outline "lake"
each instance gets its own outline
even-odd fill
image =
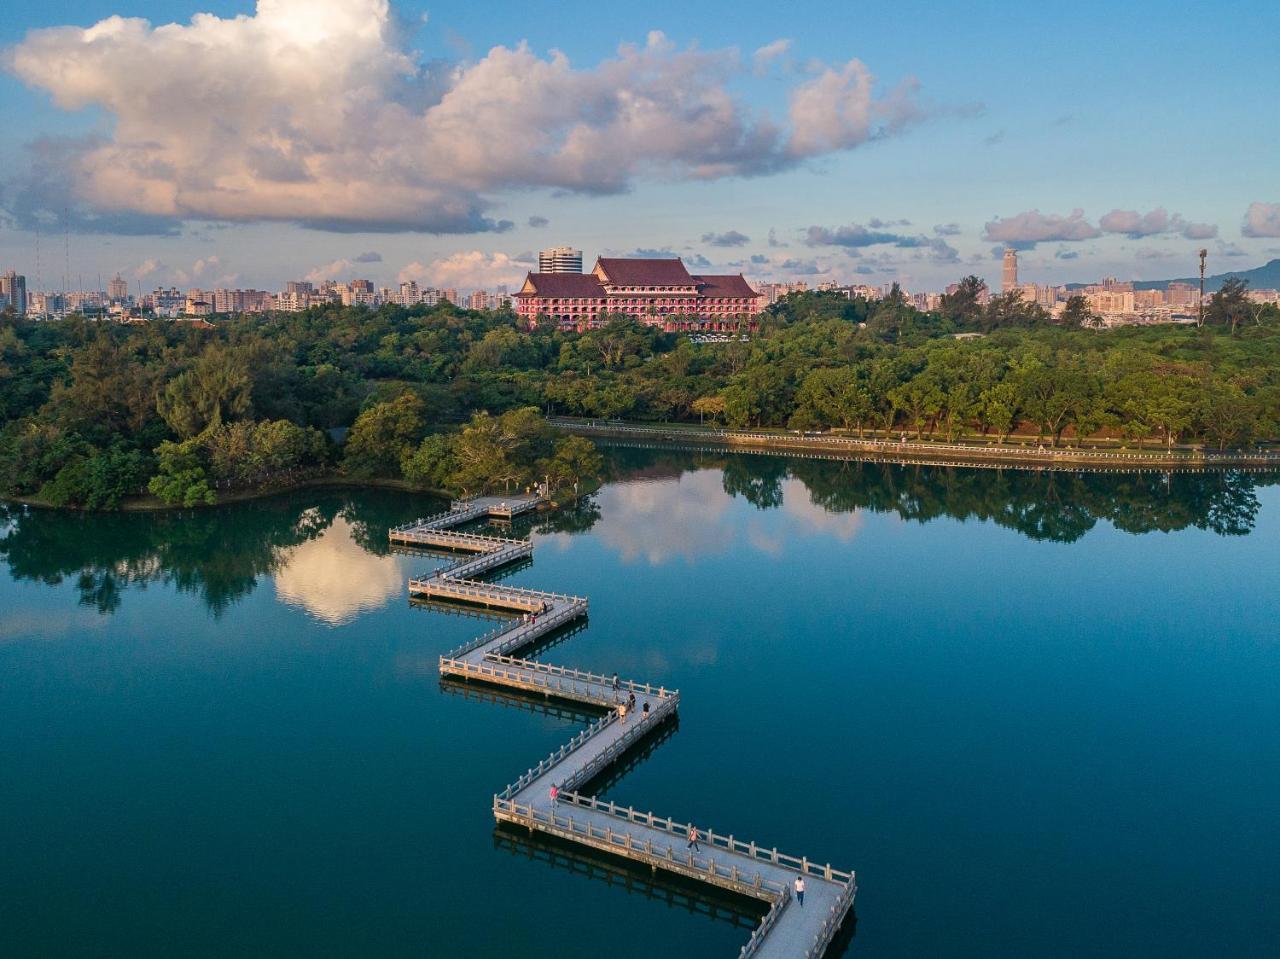
[[[595,789],[608,798],[858,871],[857,925],[832,954],[866,957],[1117,956],[1275,956],[1280,945],[1280,490],[1275,476],[1046,474],[908,467],[695,452],[611,449],[608,484],[578,507],[515,524],[535,541],[534,560],[502,576],[506,582],[589,596],[590,621],[538,653],[545,660],[680,688],[680,719]],[[80,515],[0,507],[0,941],[10,956],[382,955],[508,957],[735,956],[761,912],[755,905],[535,837],[493,827],[491,796],[593,719],[591,712],[439,680],[436,657],[494,624],[488,618],[410,604],[405,579],[448,559],[388,549],[387,528],[441,507],[430,498],[375,490],[318,489],[198,512]]]

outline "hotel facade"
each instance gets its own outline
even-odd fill
[[[528,328],[544,320],[555,321],[564,329],[587,329],[602,325],[608,315],[625,315],[668,330],[731,330],[753,325],[763,306],[762,298],[741,275],[691,275],[680,259],[598,258],[591,273],[530,273],[515,298],[517,315]]]

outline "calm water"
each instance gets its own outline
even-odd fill
[[[589,595],[590,625],[542,653],[549,660],[677,686],[685,693],[678,729],[600,790],[611,798],[859,870],[858,925],[847,956],[1276,956],[1280,940],[1280,487],[1244,477],[1053,477],[615,450],[615,479],[581,510],[532,524],[536,558],[508,581]],[[494,832],[490,795],[592,718],[440,683],[436,656],[490,624],[408,604],[405,577],[442,560],[388,553],[385,529],[439,505],[403,494],[322,491],[186,515],[83,517],[9,509],[0,519],[0,791],[0,952],[11,955],[354,955],[586,957],[735,956],[756,916],[752,908],[517,834]]]

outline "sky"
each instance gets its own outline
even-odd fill
[[[681,255],[694,273],[743,273],[753,280],[901,284],[911,291],[937,290],[972,272],[998,285],[1001,247],[1016,246],[1024,283],[1191,276],[1204,246],[1212,273],[1248,268],[1280,256],[1280,60],[1274,53],[1280,10],[1275,2],[1011,4],[1007,3],[727,2],[570,5],[539,0],[437,5],[377,0],[48,0],[0,20],[0,269],[17,268],[36,289],[93,288],[117,273],[138,286],[280,288],[288,278],[404,280],[463,289],[519,284],[538,249],[569,244],[586,255]]]

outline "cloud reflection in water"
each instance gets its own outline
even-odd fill
[[[318,620],[332,626],[345,624],[363,612],[381,607],[404,590],[403,575],[395,558],[372,555],[354,541],[350,523],[339,515],[321,535],[288,551],[282,561],[282,568],[274,576],[277,597],[288,604],[301,607]]]

